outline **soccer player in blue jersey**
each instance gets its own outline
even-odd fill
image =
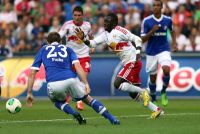
[[[168,103],[168,101],[166,93],[166,89],[169,83],[170,77],[170,68],[171,60],[170,49],[170,45],[167,39],[167,30],[169,29],[171,33],[172,41],[172,51],[177,51],[177,47],[175,37],[175,35],[172,28],[172,21],[171,17],[166,16],[161,13],[162,5],[162,1],[160,0],[154,0],[153,5],[153,14],[145,18],[144,18],[141,29],[141,37],[143,42],[149,41],[147,42],[146,51],[146,71],[149,73],[150,77],[149,87],[150,89],[150,93],[152,100],[152,101],[156,103],[156,84],[157,72],[158,64],[160,64],[162,68],[164,74],[163,77],[163,86],[161,92],[161,99],[162,105],[166,106]]]
[[[70,48],[65,45],[60,44],[61,38],[57,32],[53,32],[48,35],[47,40],[49,44],[42,47],[37,54],[31,68],[30,74],[28,80],[27,105],[32,106],[33,99],[32,90],[34,82],[34,78],[42,63],[43,63],[46,72],[47,90],[49,96],[52,101],[56,107],[66,113],[71,115],[77,120],[79,124],[86,124],[86,120],[75,110],[66,102],[66,95],[70,95],[73,99],[78,101],[81,100],[94,109],[98,113],[100,114],[111,122],[111,124],[117,125],[121,123],[116,118],[111,115],[103,104],[89,95],[87,94],[90,89],[85,72],[81,66],[79,61],[74,51]],[[72,66],[75,66],[76,72],[72,71]],[[81,80],[81,82],[77,77],[77,73]]]

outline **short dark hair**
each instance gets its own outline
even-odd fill
[[[110,17],[112,22],[113,26],[117,26],[118,24],[118,19],[117,15],[113,13],[110,13],[106,16],[109,17]]]
[[[48,34],[47,38],[47,42],[51,44],[51,43],[56,42],[60,43],[61,42],[61,38],[58,32],[52,32]]]
[[[81,12],[83,15],[83,10],[81,6],[77,6],[73,9],[73,13],[76,11]]]
[[[153,0],[159,2],[160,2],[162,8],[162,4],[163,6],[162,0]]]

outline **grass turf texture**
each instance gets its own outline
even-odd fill
[[[22,111],[16,114],[11,114],[6,111],[5,106],[5,102],[3,101],[0,102],[0,134],[128,134],[132,133],[139,134],[200,134],[200,99],[188,100],[170,100],[168,107],[161,107],[165,110],[165,115],[157,119],[147,119],[150,115],[151,112],[135,102],[128,99],[123,100],[121,99],[100,100],[103,104],[104,103],[111,113],[117,117],[121,121],[121,125],[114,126],[109,123],[108,120],[104,119],[87,106],[85,105],[85,110],[80,112],[87,120],[87,125],[80,125],[68,115],[56,109],[53,105],[49,100],[36,100],[31,108],[26,107],[25,102],[21,100],[22,104]],[[71,102],[72,107],[75,107],[75,103]]]

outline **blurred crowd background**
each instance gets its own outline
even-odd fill
[[[111,12],[116,13],[119,19],[119,25],[124,27],[128,29],[133,33],[140,36],[140,31],[141,25],[143,18],[148,16],[148,15],[152,14],[152,6],[153,0],[83,0],[22,0],[0,0],[0,38],[2,39],[0,43],[1,47],[5,47],[9,49],[10,53],[31,52],[37,52],[40,47],[46,43],[46,35],[50,32],[54,31],[58,31],[64,22],[72,19],[72,10],[75,6],[80,5],[83,7],[84,13],[84,19],[91,22],[94,36],[98,36],[103,30],[103,19],[107,14]],[[174,30],[176,34],[176,40],[178,45],[179,51],[190,52],[200,51],[200,0],[163,0],[163,12],[164,14],[172,17],[174,25]],[[99,52],[110,51],[108,47],[104,44],[97,47],[94,51]],[[170,35],[168,37],[169,41],[170,41]]]

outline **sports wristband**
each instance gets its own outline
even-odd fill
[[[136,50],[136,54],[140,54],[140,50]]]

